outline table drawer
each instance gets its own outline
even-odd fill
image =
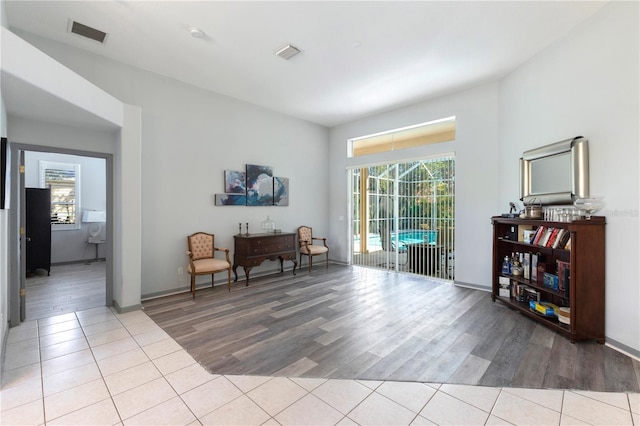
[[[252,246],[250,250],[250,255],[258,255],[278,253],[280,252],[294,250],[293,243],[284,241],[284,242],[275,244],[270,242],[269,244],[263,244]]]
[[[293,235],[286,235],[284,236],[280,236],[266,237],[254,240],[252,245],[259,246],[269,245],[276,244],[294,244],[294,239]]]

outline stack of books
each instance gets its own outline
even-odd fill
[[[542,225],[538,227],[530,242],[531,244],[543,247],[552,248],[557,248],[570,250],[570,244],[571,242],[569,230],[562,228],[555,228]]]

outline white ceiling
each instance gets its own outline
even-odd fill
[[[599,1],[501,1],[495,2],[467,1],[417,2],[391,1],[318,2],[298,1],[222,2],[212,1],[28,1],[5,1],[9,28],[23,30],[206,89],[326,126],[332,126],[490,81],[499,79],[583,22],[608,2]],[[70,19],[109,33],[104,45],[67,32]],[[288,42],[300,48],[303,52],[287,62],[273,53]],[[195,26],[206,32],[203,39],[192,38],[188,29]]]

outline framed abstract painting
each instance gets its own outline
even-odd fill
[[[247,164],[246,167],[246,206],[268,206],[273,205],[273,174],[272,167],[268,166],[253,165]]]
[[[237,206],[245,206],[247,202],[246,199],[246,195],[242,194],[215,194],[215,206],[228,206],[232,205]]]
[[[278,206],[289,206],[289,179],[282,177],[273,177],[273,205]]]
[[[225,193],[237,193],[246,194],[246,175],[244,171],[238,171],[224,170],[225,188]]]

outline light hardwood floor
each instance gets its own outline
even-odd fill
[[[189,293],[170,296],[144,302],[145,312],[211,373],[408,381],[536,388],[548,388],[636,392],[640,391],[640,362],[596,342],[570,343],[566,338],[498,303],[493,303],[488,292],[463,288],[413,275],[392,273],[350,266],[330,265],[329,270],[316,266],[310,274],[303,268],[295,277],[290,272],[252,279],[248,288],[240,279],[228,293],[225,285],[199,290],[194,301]]]
[[[89,264],[82,263],[51,266],[51,276],[47,276],[46,271],[37,270],[37,274],[26,278],[26,300],[25,304],[26,320],[34,320],[101,306],[105,306],[106,296],[106,277],[105,262],[93,262]]]

